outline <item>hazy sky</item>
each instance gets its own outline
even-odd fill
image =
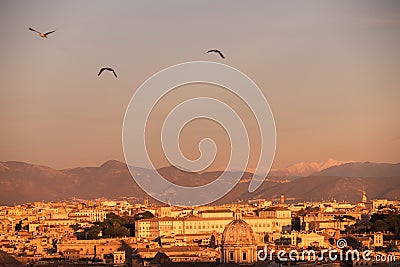
[[[225,63],[242,71],[258,84],[268,100],[274,115],[277,129],[277,147],[274,167],[283,167],[299,161],[321,161],[329,159],[400,163],[400,1],[190,1],[14,1],[0,1],[0,58],[1,62],[0,83],[0,122],[1,126],[0,161],[17,160],[59,168],[98,165],[109,159],[123,160],[121,138],[123,117],[127,106],[134,92],[147,78],[164,68],[179,63],[196,60],[210,60]],[[229,145],[221,128],[206,121],[185,129],[182,137],[183,149],[188,157],[197,157],[197,141],[206,135],[213,135],[224,152]],[[175,92],[160,110],[165,112],[171,104],[188,97],[214,94],[218,97],[234,100],[217,89],[199,85],[183,87]],[[108,72],[98,79],[97,72],[101,66],[113,66],[119,75],[117,80]],[[226,54],[227,60],[203,53],[210,48],[219,48]],[[44,39],[29,31],[28,26],[45,32],[56,29],[55,33]],[[151,123],[160,124],[164,116],[160,115]],[[214,166],[224,165],[224,156]],[[157,131],[153,131],[154,139],[157,141]]]

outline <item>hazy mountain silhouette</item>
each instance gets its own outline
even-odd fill
[[[62,170],[57,170],[47,167],[34,165],[21,162],[2,162],[0,166],[0,203],[5,204],[22,203],[42,200],[47,201],[66,200],[74,197],[87,199],[91,199],[99,197],[106,197],[113,198],[121,196],[137,196],[139,199],[144,197],[145,193],[134,183],[125,164],[117,161],[109,161],[98,167],[84,167]]]
[[[396,177],[400,176],[400,163],[397,164],[381,163],[364,162],[364,163],[355,162],[351,162],[337,166],[330,167],[321,171],[312,174],[312,176],[335,176],[358,177]]]
[[[285,168],[274,169],[270,169],[269,176],[274,176],[295,177],[305,177],[316,172],[329,168],[329,167],[341,165],[345,163],[348,163],[350,161],[340,161],[333,159],[328,159],[327,161],[319,162],[301,162],[293,164]]]
[[[74,198],[92,199],[102,197],[108,198],[129,197],[142,201],[146,195],[135,182],[132,178],[125,163],[114,160],[110,160],[98,167],[81,167],[62,170],[58,170],[48,167],[13,161],[5,162],[0,162],[0,205],[11,205],[15,203],[23,203],[37,201],[53,201],[66,200]],[[274,199],[282,193],[299,201],[304,200],[314,200],[333,197],[339,200],[358,201],[361,195],[360,188],[365,187],[369,198],[394,198],[400,195],[400,173],[398,164],[370,163],[348,163],[337,167],[331,167],[312,176],[290,180],[269,177],[257,191],[251,194],[247,191],[250,179],[252,174],[246,172],[237,186],[228,194],[216,202],[217,204],[244,201],[254,198]],[[209,183],[219,176],[221,172],[211,172],[190,174],[170,166],[158,170],[166,179],[183,186],[197,186]],[[135,174],[150,179],[155,176],[155,171],[142,168],[135,168]],[[231,177],[236,177],[241,174],[235,172],[230,172]]]
[[[375,177],[365,178],[361,177],[319,176],[312,176],[300,178],[284,184],[279,184],[257,192],[258,197],[268,196],[271,198],[277,198],[281,193],[288,197],[295,198],[296,201],[331,199],[333,198],[339,201],[361,202],[362,188],[365,188],[368,199],[375,199],[380,198],[395,199],[400,196],[400,174],[396,177]]]

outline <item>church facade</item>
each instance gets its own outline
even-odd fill
[[[229,223],[225,228],[222,236],[221,247],[221,259],[222,263],[232,263],[248,265],[257,262],[257,249],[255,237],[251,226],[242,219],[237,218]]]

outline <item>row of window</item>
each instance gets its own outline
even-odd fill
[[[201,225],[195,224],[189,224],[185,226],[185,229],[189,230],[190,229],[219,229],[217,228],[223,229],[226,225],[222,224],[212,225],[214,224],[209,225],[209,224],[205,225],[205,224]],[[153,225],[153,227],[148,225],[142,226],[139,225],[139,229],[148,231],[151,229],[156,230],[161,229],[159,230],[164,231],[174,229],[181,230],[182,228],[180,224],[178,228],[174,228],[170,225],[159,225],[158,227]],[[280,224],[278,221],[274,221],[270,223],[250,223],[250,224],[252,228],[256,228],[275,227],[275,226],[279,228]]]
[[[229,261],[233,261],[235,260],[234,257],[234,252],[229,252]],[[247,254],[248,253],[244,252],[242,254],[242,260],[245,261],[247,260]]]

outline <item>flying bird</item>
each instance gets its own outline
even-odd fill
[[[37,33],[40,37],[44,38],[48,38],[47,35],[48,35],[55,32],[55,30],[45,33],[42,33],[32,28],[29,28],[29,30],[30,30]]]
[[[113,69],[109,67],[105,67],[101,68],[98,74],[99,77],[102,73],[102,72],[106,70],[107,71],[111,71],[117,79],[117,75],[114,70],[115,69]]]
[[[213,53],[218,53],[222,59],[226,59],[225,58],[223,54],[220,50],[214,49],[212,49],[208,51],[205,53],[215,52]]]

